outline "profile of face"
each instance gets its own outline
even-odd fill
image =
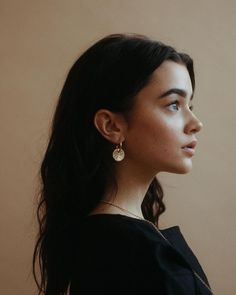
[[[192,111],[192,98],[193,90],[189,74],[187,69],[184,65],[168,60],[162,63],[153,73],[151,81],[137,94],[135,104],[129,115],[129,119],[125,129],[123,146],[126,154],[126,161],[138,169],[142,169],[154,174],[162,171],[181,174],[188,173],[192,167],[192,155],[182,148],[197,138],[195,134],[202,129],[202,124]]]

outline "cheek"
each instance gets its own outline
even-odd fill
[[[173,122],[164,119],[159,115],[154,114],[153,116],[149,111],[149,115],[145,116],[146,119],[144,121],[144,115],[136,117],[135,124],[132,126],[130,134],[130,139],[132,139],[133,143],[137,144],[137,147],[144,147],[146,151],[158,150],[163,152],[167,152],[171,146],[171,143],[175,142],[177,132]]]
[[[150,130],[151,133],[147,134],[148,138],[149,145],[148,149],[152,155],[156,155],[157,158],[161,161],[165,159],[172,159],[172,157],[176,155],[176,153],[180,146],[181,145],[180,138],[181,133],[180,132],[181,126],[181,122],[175,121],[168,118],[161,118],[157,121],[156,119],[156,124],[153,124],[149,126]]]
[[[152,120],[151,119],[147,122],[146,127],[146,133],[148,129],[152,138],[159,142],[161,144],[165,145],[165,143],[170,143],[171,141],[175,141],[177,134],[178,127],[176,123],[178,123],[172,120],[160,117],[161,118],[156,118]]]
[[[158,154],[167,154],[174,150],[173,148],[180,145],[180,131],[182,127],[182,122],[181,118],[177,117],[171,117],[162,112],[149,107],[147,109],[143,107],[141,112],[140,110],[134,114],[133,119],[129,127],[129,131],[127,135],[127,141],[132,149],[136,149],[140,151],[149,152],[158,151]]]

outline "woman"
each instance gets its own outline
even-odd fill
[[[160,230],[158,226],[158,218],[164,211],[163,190],[156,176],[161,171],[182,174],[188,173],[192,167],[192,158],[196,144],[196,133],[201,130],[202,124],[192,111],[192,101],[195,85],[193,65],[192,59],[186,54],[179,53],[173,48],[144,36],[135,34],[114,34],[103,38],[83,53],[71,68],[61,93],[54,117],[49,143],[41,167],[42,190],[38,210],[40,229],[33,260],[34,268],[38,257],[40,263],[41,281],[37,282],[35,271],[34,275],[39,288],[39,294],[56,295],[68,293],[72,295],[97,294],[179,294],[183,295],[202,294],[212,294],[206,277],[196,258],[182,236],[178,226]]]

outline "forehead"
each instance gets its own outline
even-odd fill
[[[179,88],[184,90],[188,93],[192,94],[192,85],[190,77],[187,69],[185,65],[181,64],[172,61],[166,60],[168,61],[165,61],[153,72],[152,77],[148,86],[153,87],[154,87],[158,90],[162,91],[164,90],[168,90],[168,88]]]

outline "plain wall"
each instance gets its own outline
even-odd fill
[[[235,116],[236,106],[235,91],[236,49],[235,18],[236,1],[198,0],[147,0],[143,1],[111,0],[62,0],[52,1],[6,0],[0,2],[1,61],[0,72],[1,93],[0,98],[1,161],[0,170],[1,189],[0,240],[0,275],[1,295],[37,294],[31,273],[32,256],[35,236],[35,195],[37,191],[37,174],[47,138],[54,108],[68,70],[77,57],[87,48],[100,38],[110,33],[133,32],[144,34],[172,45],[178,49],[188,52],[195,60],[196,82],[197,87],[194,99],[194,111],[204,124],[203,128],[197,137],[199,141],[196,155],[193,159],[193,169],[189,174],[181,175],[163,173],[158,176],[164,188],[167,210],[161,219],[161,227],[167,227],[178,224],[187,241],[198,258],[207,275],[215,294],[232,295],[236,289],[235,275],[236,271],[235,260],[236,238],[235,208],[236,142],[235,136],[236,124]]]

